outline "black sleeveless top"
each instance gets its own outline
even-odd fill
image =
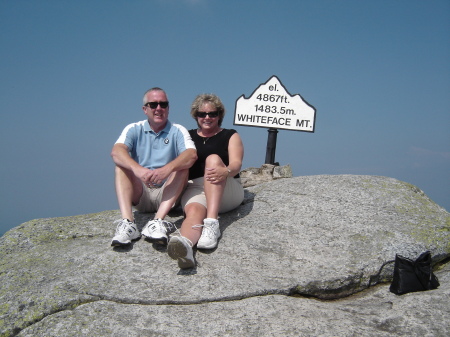
[[[189,170],[189,180],[204,176],[205,166],[205,161],[208,156],[212,154],[217,154],[222,160],[227,167],[229,163],[228,148],[229,141],[232,135],[236,133],[236,130],[232,129],[224,129],[213,136],[208,138],[199,136],[196,129],[191,129],[193,130],[189,130],[190,135],[196,146],[198,159],[194,164]],[[238,179],[239,174],[234,177]]]

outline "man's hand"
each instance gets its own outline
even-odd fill
[[[169,176],[171,172],[170,172],[165,166],[160,168],[153,170],[143,167],[139,167],[134,173],[145,185],[151,187],[156,186],[160,186]]]
[[[195,149],[188,149],[183,152],[176,158],[172,161],[160,168],[152,170],[146,169],[149,171],[143,172],[139,175],[134,172],[136,176],[140,178],[147,186],[159,186],[174,172],[187,169],[191,167],[197,158],[197,153]]]

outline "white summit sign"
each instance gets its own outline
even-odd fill
[[[243,95],[236,100],[234,121],[234,125],[239,125],[270,128],[273,129],[283,129],[310,132],[314,132],[315,122],[315,108],[307,103],[299,94],[291,96],[276,76],[272,76],[266,83],[260,85],[248,99]]]

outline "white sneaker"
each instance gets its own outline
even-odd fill
[[[142,233],[149,241],[158,243],[166,245],[168,241],[167,233],[169,229],[172,232],[175,227],[171,222],[165,221],[161,219],[155,219],[148,222],[144,227]]]
[[[169,256],[173,259],[178,261],[178,266],[182,269],[191,268],[195,266],[195,261],[193,255],[192,244],[190,240],[182,236],[172,236],[170,240],[167,248]]]
[[[130,221],[127,219],[123,219],[119,220],[119,224],[117,226],[116,231],[111,243],[111,246],[120,246],[130,244],[132,240],[140,239],[141,235],[135,223]]]
[[[217,241],[221,234],[219,226],[219,222],[217,219],[207,218],[204,219],[203,230],[200,238],[197,244],[197,248],[204,249],[214,249],[217,245]]]

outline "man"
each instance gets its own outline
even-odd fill
[[[197,159],[195,146],[187,130],[181,125],[173,124],[168,120],[169,110],[169,103],[166,93],[160,88],[152,88],[145,93],[143,100],[143,110],[148,119],[139,122],[130,124],[125,128],[113,147],[111,155],[115,165],[115,184],[119,207],[123,218],[117,226],[115,235],[112,240],[111,245],[116,246],[126,245],[142,236],[134,222],[133,207],[137,210],[143,212],[155,212],[154,220],[148,221],[141,233],[151,241],[167,244],[167,222],[163,220],[175,204],[187,183],[189,169]]]

